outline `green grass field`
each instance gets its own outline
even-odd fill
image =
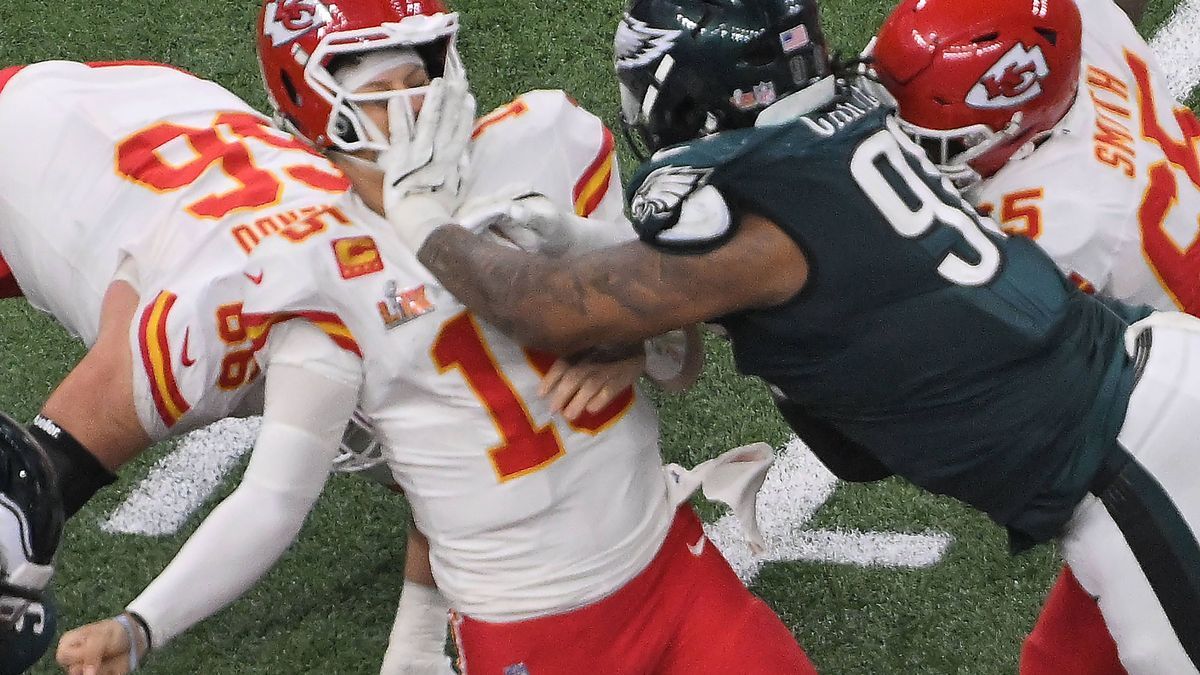
[[[868,486],[840,485],[805,528],[948,533],[954,538],[943,561],[924,570],[778,561],[765,565],[751,586],[779,612],[823,673],[834,674],[1015,673],[1019,643],[1032,624],[1057,567],[1055,551],[1046,546],[1015,559],[1008,557],[1002,531],[950,500],[934,498],[896,480]],[[155,655],[144,667],[147,673],[377,673],[401,582],[406,504],[375,486],[353,477],[335,477],[297,543],[267,579],[241,601]],[[228,86],[260,108],[265,108],[253,52],[253,25],[258,3],[247,0],[112,0],[102,3],[73,0],[10,0],[0,3],[0,66],[46,59],[109,60],[144,59],[169,62]],[[616,97],[610,66],[611,39],[621,0],[461,0],[454,5],[464,16],[461,45],[482,110],[532,88],[562,88],[612,123]],[[106,535],[99,526],[167,448],[161,448],[128,469],[120,482],[103,493],[72,522],[61,553],[56,589],[61,606],[60,629],[113,615],[165,565],[203,515],[197,512],[174,536]],[[735,376],[724,346],[711,344],[712,360],[699,387],[682,397],[661,399],[664,447],[668,460],[690,464],[751,440],[767,440],[779,447],[788,437],[758,385]],[[55,325],[18,300],[0,304],[0,408],[28,420],[82,350]],[[825,0],[823,9],[831,42],[849,51],[862,47],[891,4],[877,0]],[[1170,13],[1174,0],[1155,2],[1143,28],[1153,30]],[[236,471],[207,504],[232,490]],[[49,659],[33,672],[55,672]],[[705,507],[706,518],[717,518],[718,511]]]

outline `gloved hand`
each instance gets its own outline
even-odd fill
[[[625,241],[632,237],[632,231],[625,222],[608,222],[583,218],[561,207],[544,195],[517,187],[485,198],[472,200],[463,204],[454,214],[460,226],[475,232],[488,233],[523,250],[558,257],[568,253],[580,253]]]
[[[404,107],[396,103],[389,104],[389,120],[392,145],[376,160],[384,170],[383,198],[385,213],[405,245],[416,253],[433,229],[452,221],[451,215],[459,205],[462,186],[469,166],[468,147],[475,119],[475,102],[464,80],[436,78],[430,85],[414,122]]]

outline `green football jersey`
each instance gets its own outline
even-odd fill
[[[780,306],[741,312],[716,319],[728,330],[739,370],[766,379],[806,411],[865,448],[892,471],[925,488],[970,503],[1010,529],[1015,545],[1054,538],[1084,495],[1103,458],[1114,447],[1133,384],[1133,367],[1123,350],[1124,319],[1071,284],[1031,240],[1006,236],[975,213],[896,126],[891,111],[852,87],[836,106],[783,124],[726,132],[661,153],[640,169],[629,189],[636,228],[646,242],[685,254],[688,249],[717,246],[734,233],[738,216],[750,212],[770,218],[798,244],[810,266],[807,283],[798,295]],[[727,232],[688,221],[688,203],[710,187],[719,193],[732,215]],[[705,213],[713,212],[711,193],[705,197]]]

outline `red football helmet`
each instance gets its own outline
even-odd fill
[[[1078,91],[1081,62],[1081,17],[1072,0],[904,0],[884,22],[873,45],[873,68],[880,81],[896,101],[904,129],[922,145],[936,164],[960,186],[994,174],[1022,148],[1053,128],[1069,110]]]
[[[455,44],[459,15],[447,11],[441,0],[265,0],[258,22],[258,54],[264,85],[280,126],[306,139],[320,150],[335,148],[347,152],[386,149],[391,142],[363,113],[359,103],[401,100],[412,109],[411,98],[425,94],[425,87],[394,91],[357,94],[338,82],[330,68],[337,57],[410,47],[423,63],[429,77],[466,78]]]

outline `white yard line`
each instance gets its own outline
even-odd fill
[[[238,461],[252,446],[260,424],[259,418],[227,419],[185,435],[173,450],[154,464],[148,474],[101,525],[104,532],[158,536],[173,534],[183,526],[191,515],[207,500]]]
[[[780,453],[758,496],[759,525],[768,549],[763,556],[754,556],[743,540],[738,523],[731,514],[705,525],[705,532],[726,557],[740,578],[749,583],[764,563],[774,561],[804,561],[873,566],[918,568],[931,566],[941,560],[952,539],[949,534],[938,532],[909,533],[847,530],[812,530],[807,525],[833,493],[838,481],[798,439],[792,439]]]
[[[1150,40],[1150,44],[1166,74],[1170,90],[1176,98],[1185,99],[1200,82],[1200,12],[1200,0],[1183,0],[1176,7],[1171,17]]]

